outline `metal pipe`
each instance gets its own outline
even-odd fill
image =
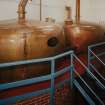
[[[71,10],[70,6],[66,6],[66,10],[67,14],[66,13],[67,17],[67,21],[69,19],[71,19]]]
[[[42,19],[42,0],[40,0],[40,22]]]
[[[76,0],[76,23],[79,24],[80,22],[80,0]]]
[[[21,0],[18,6],[18,16],[19,20],[22,19],[20,20],[25,20],[25,15],[26,11],[25,13],[25,8],[27,4],[28,0]]]
[[[65,23],[69,25],[73,23],[71,16],[71,7],[69,6],[64,7],[66,8],[66,18]]]

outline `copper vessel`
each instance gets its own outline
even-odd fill
[[[13,20],[5,21],[0,22],[0,63],[7,62],[17,61],[22,60],[32,59],[46,57],[54,55],[63,51],[65,47],[65,38],[62,25],[54,23],[43,22],[33,21],[27,21],[25,18],[25,7],[27,3],[28,0],[21,0],[18,11],[19,16],[17,20]],[[2,69],[0,72],[0,82],[7,82],[19,80],[33,77],[42,75],[50,72],[49,70],[50,66],[48,63],[44,63],[46,64],[41,64],[20,66],[8,68],[5,68],[8,70]]]
[[[80,0],[76,0],[76,23],[74,23],[72,24],[71,22],[65,25],[65,31],[67,39],[68,46],[71,46],[72,49],[76,50],[76,54],[78,52],[85,52],[87,51],[87,47],[92,44],[102,41],[105,41],[105,38],[104,29],[101,27],[100,26],[89,23],[84,22],[80,22]]]

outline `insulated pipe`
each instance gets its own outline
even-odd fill
[[[79,24],[80,22],[80,0],[76,0],[76,24]]]
[[[27,4],[28,0],[21,0],[18,6],[18,16],[19,20],[25,20],[25,15],[26,11],[25,13],[25,8]]]

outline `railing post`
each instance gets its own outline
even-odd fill
[[[73,57],[73,53],[72,51],[70,58],[71,56],[70,60],[71,58],[71,65],[70,74],[70,78],[71,90],[73,88],[73,84],[74,76],[74,70]]]
[[[55,67],[55,60],[53,60],[55,59],[51,60],[51,94],[50,101],[50,105],[54,105],[54,101],[55,103],[54,98],[55,94],[54,96],[55,88],[54,83],[55,85],[54,81],[54,77]]]

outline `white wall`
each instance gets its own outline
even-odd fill
[[[45,18],[49,16],[53,17],[56,21],[63,21],[64,19],[64,9],[65,1],[63,0],[42,0],[42,5],[43,3],[42,8],[42,17],[44,21],[45,19]],[[17,12],[16,14],[17,10],[17,9],[19,1],[20,0],[0,0],[0,20],[10,19],[15,18],[17,18]],[[27,13],[27,17],[33,19],[38,20],[40,19],[39,12],[39,0],[33,0],[32,3],[29,4],[29,2],[26,9]]]
[[[105,0],[81,0],[81,20],[83,20],[96,23],[100,24],[104,26],[105,26],[105,12],[104,14],[105,8]],[[74,1],[77,1],[75,0],[70,0],[71,2],[71,6],[73,11],[74,11],[72,15],[74,20],[75,16],[75,5]]]
[[[16,15],[16,3],[12,2],[7,1],[9,2],[1,0],[0,3],[0,20],[7,19],[13,17],[13,18],[16,17],[17,13]]]
[[[18,15],[17,12],[19,1],[20,0],[0,0],[0,20],[10,19],[17,18]],[[35,0],[35,3],[36,4],[38,5],[36,5],[28,4],[26,9],[27,13],[27,17],[29,18],[33,18],[37,20],[39,19],[39,7],[38,3],[36,1],[40,1],[39,0]]]
[[[104,14],[105,8],[105,0],[81,0],[81,20],[82,20],[98,23],[104,25],[105,23],[105,12]],[[45,18],[49,16],[53,17],[57,21],[64,21],[65,9],[65,5],[71,5],[72,9],[72,18],[75,19],[75,1],[77,0],[42,0],[42,5],[43,3],[42,10],[42,16],[44,21],[45,19]],[[16,14],[18,4],[19,2],[19,0],[0,0],[0,20],[10,19],[18,17],[17,16],[17,12]],[[27,5],[27,10],[26,8],[27,13],[27,17],[30,18],[37,20],[39,20],[39,0],[33,0],[32,3]]]

